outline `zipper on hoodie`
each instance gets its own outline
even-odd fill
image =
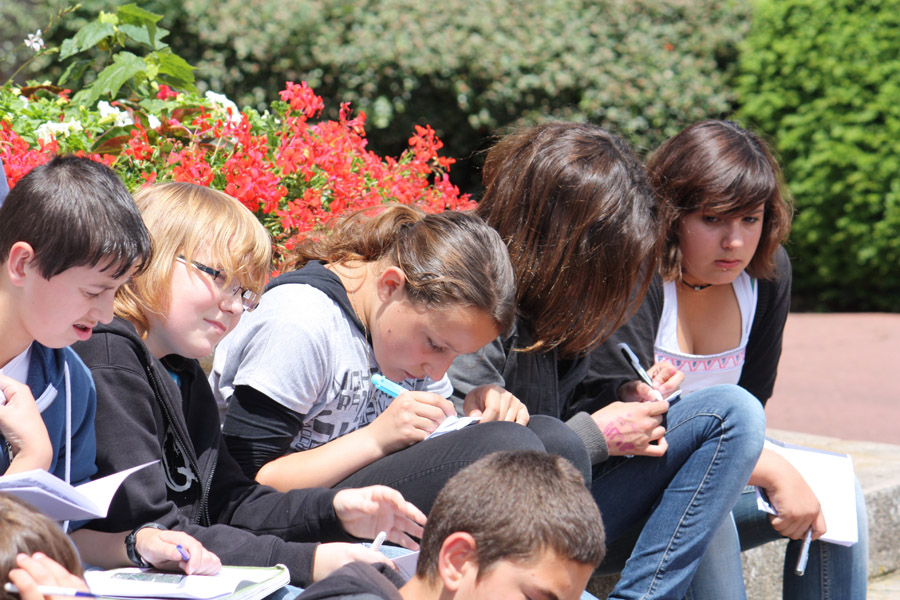
[[[202,474],[196,461],[191,451],[192,445],[185,444],[177,429],[173,427],[173,432],[186,451],[191,467],[198,476],[198,480],[201,484],[201,494],[199,514],[193,520],[195,524],[209,526],[211,522],[208,512],[207,499],[208,501],[208,482],[204,483],[200,478]],[[166,418],[170,422],[175,422],[170,412],[158,389],[158,384],[156,379],[149,364],[145,364],[145,368],[156,398],[164,413]],[[213,474],[215,470],[215,462],[212,470]]]

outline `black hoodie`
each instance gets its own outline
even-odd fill
[[[400,576],[385,564],[378,564],[372,565],[356,562],[344,566],[325,578],[306,589],[300,597],[304,600],[403,600],[398,590],[404,583]]]
[[[216,404],[199,362],[176,356],[165,357],[165,365],[151,354],[129,321],[117,318],[108,326],[98,326],[89,340],[73,346],[91,371],[97,387],[97,476],[103,476],[154,460],[162,461],[128,476],[115,496],[107,518],[90,522],[88,528],[110,532],[128,531],[149,521],[191,534],[222,559],[223,564],[265,566],[284,563],[291,572],[291,584],[302,586],[310,584],[316,544],[307,542],[348,540],[333,509],[334,490],[315,488],[282,493],[248,479],[225,448],[220,431]],[[181,378],[180,390],[167,368]]]

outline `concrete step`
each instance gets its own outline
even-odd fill
[[[769,430],[767,435],[781,441],[849,454],[853,457],[854,468],[865,493],[868,513],[870,544],[869,553],[869,600],[900,600],[900,540],[897,535],[900,530],[900,446],[888,444],[860,441],[851,441],[780,430]],[[744,578],[749,600],[781,600],[781,582],[785,541],[771,543],[743,553]],[[597,577],[591,580],[588,590],[599,598],[606,598],[617,580],[616,576]]]

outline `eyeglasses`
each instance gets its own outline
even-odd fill
[[[253,311],[259,304],[259,295],[255,292],[249,289],[242,287],[239,281],[235,278],[229,288],[224,287],[228,279],[227,275],[224,271],[215,269],[193,260],[189,263],[196,269],[211,276],[218,288],[226,292],[231,296],[239,296],[241,299],[243,310],[247,312]],[[185,264],[188,264],[186,259],[181,255],[176,258]]]

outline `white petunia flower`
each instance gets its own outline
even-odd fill
[[[148,124],[149,128],[154,130],[161,125],[161,121],[157,117],[152,114],[147,115]]]
[[[133,120],[127,112],[112,106],[106,101],[100,101],[97,105],[101,116],[101,120],[105,119],[110,116],[114,116],[114,126],[125,126],[133,124]]]
[[[66,137],[72,133],[82,131],[82,125],[73,119],[65,122],[48,122],[44,123],[37,128],[36,134],[44,143],[48,143],[54,139],[61,137]]]
[[[225,96],[208,90],[205,94],[206,99],[226,113],[228,113],[228,108],[232,109],[228,118],[231,122],[238,123],[241,121],[241,114],[236,104]]]
[[[40,51],[45,46],[44,42],[42,38],[42,33],[39,28],[34,34],[28,34],[28,37],[24,40],[24,44],[29,48],[36,52]]]

